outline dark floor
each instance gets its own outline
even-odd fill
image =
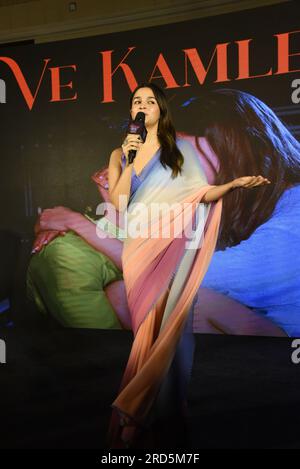
[[[17,328],[0,330],[0,338],[6,341],[7,363],[0,365],[0,394],[1,404],[0,448],[53,448],[96,449],[105,447],[105,438],[110,412],[110,405],[115,397],[131,345],[131,332],[120,331],[49,329]],[[190,411],[188,441],[182,449],[225,448],[300,448],[299,428],[300,424],[300,366],[291,362],[292,339],[278,338],[196,335],[197,345],[189,397]]]

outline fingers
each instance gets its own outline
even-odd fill
[[[99,186],[103,189],[108,190],[109,186],[108,181],[103,178],[102,177],[101,175],[100,178],[100,182],[97,182]]]
[[[136,150],[136,151],[140,148],[141,144],[140,142],[127,142],[125,141],[122,146],[123,151],[126,152],[127,152],[131,150]]]
[[[33,248],[31,252],[33,254],[38,252],[49,242],[43,237],[45,236],[38,236],[34,242],[33,244]]]
[[[269,184],[272,182],[266,178],[262,177],[263,176],[258,176],[257,178],[256,176],[256,181],[253,186],[264,185]]]
[[[94,181],[95,181],[103,188],[107,190],[109,186],[108,183],[108,171],[107,173],[103,173],[103,170],[100,174],[100,172],[96,175],[93,176]]]
[[[249,188],[261,185],[269,184],[272,182],[268,180],[269,179],[262,177],[264,176],[258,175],[260,176],[253,176],[249,178],[251,178],[250,181],[245,184],[244,187]]]
[[[261,177],[259,176],[251,176],[253,177],[249,177],[249,181],[246,183],[244,187],[252,187],[257,183],[259,178]]]
[[[141,139],[140,135],[138,135],[128,134],[123,143],[122,146],[123,151],[126,156],[127,157],[130,150],[133,150],[138,151],[143,143],[142,139]]]
[[[36,238],[34,241],[33,246],[31,253],[33,254],[38,252],[42,250],[44,246],[48,244],[56,237],[61,233],[57,231],[44,231],[46,232],[41,232]]]
[[[108,168],[106,167],[104,168],[102,168],[94,173],[92,177],[96,178],[96,179],[100,178],[101,179],[103,177],[107,177],[108,173]]]
[[[260,185],[264,185],[269,184],[272,182],[266,178],[264,178],[261,176],[259,176],[260,180],[259,178],[258,180],[255,184],[255,186]]]
[[[138,134],[128,134],[126,137],[125,141],[126,143],[129,142],[138,142],[136,143],[142,142],[142,139],[140,135]]]

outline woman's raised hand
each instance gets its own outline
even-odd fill
[[[107,191],[109,187],[108,184],[108,167],[104,167],[106,168],[102,168],[94,173],[91,177],[92,180],[99,186]]]
[[[246,176],[237,178],[232,181],[232,188],[242,187],[249,188],[272,183],[271,182],[271,181],[264,177],[260,175],[258,176]]]
[[[134,134],[128,134],[125,139],[122,145],[122,150],[125,155],[128,165],[128,155],[130,150],[133,150],[137,151],[140,149],[143,144],[142,138],[138,135]]]
[[[109,195],[108,171],[108,167],[104,167],[106,168],[102,168],[96,172],[91,176],[91,179],[97,184],[97,188],[101,196],[105,202],[110,202]]]

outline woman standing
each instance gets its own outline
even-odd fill
[[[170,373],[179,373],[179,389],[175,402],[184,408],[185,401],[185,390],[188,379],[188,370],[191,366],[193,346],[184,346],[183,332],[188,332],[196,293],[207,269],[216,244],[221,216],[222,198],[225,194],[239,187],[250,188],[271,182],[261,176],[246,176],[218,186],[208,185],[196,152],[190,144],[183,140],[177,139],[164,93],[155,85],[147,83],[139,86],[132,94],[130,101],[131,119],[139,112],[144,112],[147,137],[143,144],[137,135],[127,135],[122,147],[112,151],[109,166],[109,182],[110,198],[116,209],[125,213],[127,231],[122,254],[123,273],[134,336],[134,342],[122,381],[119,394],[113,404],[113,412],[110,429],[110,447],[134,446],[141,429],[170,411],[168,385],[171,378]],[[137,150],[135,160],[130,164],[127,158],[130,150]],[[174,356],[179,365],[174,368]]]

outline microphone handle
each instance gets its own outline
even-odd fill
[[[129,164],[133,163],[133,161],[136,156],[136,150],[130,150],[128,154],[128,160]]]

